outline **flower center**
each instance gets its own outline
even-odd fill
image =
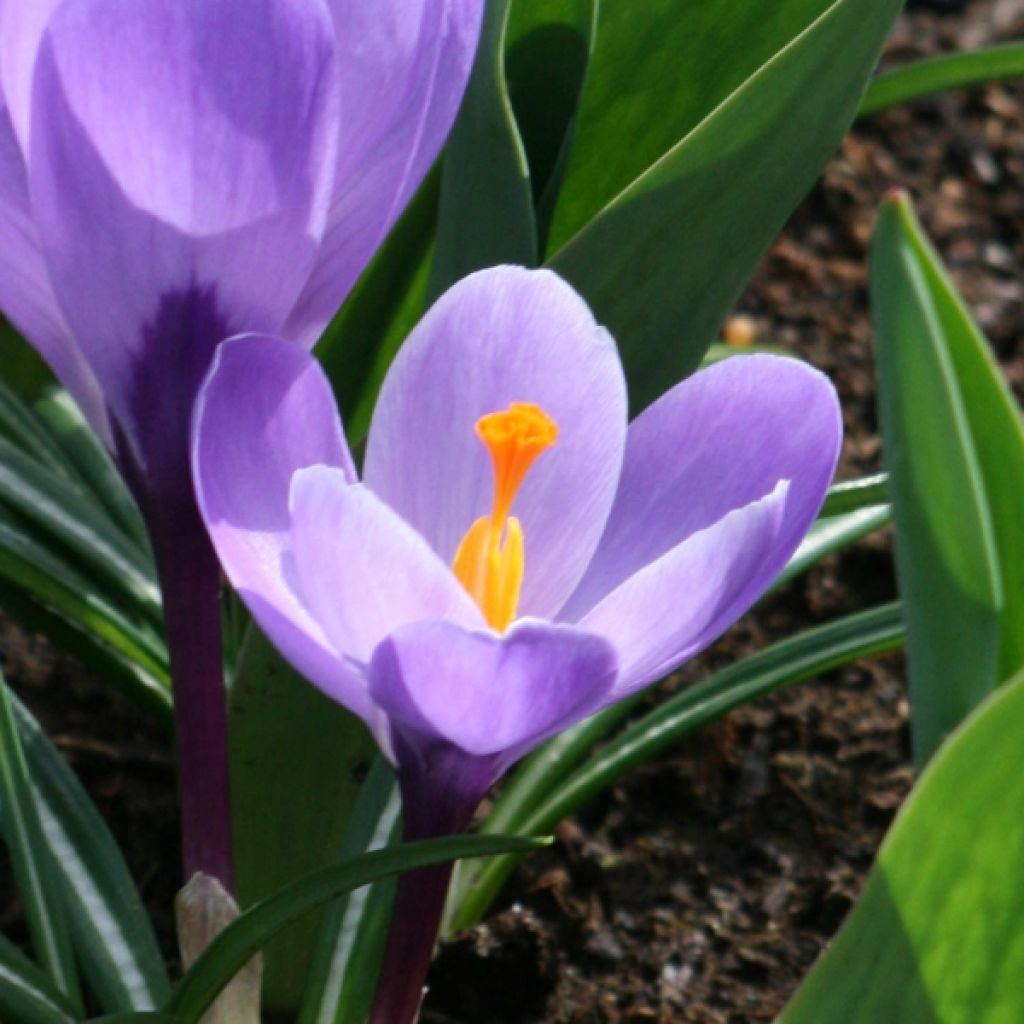
[[[487,414],[476,421],[476,433],[490,453],[494,475],[494,496],[490,514],[476,520],[463,537],[453,561],[455,575],[481,608],[488,623],[498,632],[503,632],[515,617],[524,573],[524,542],[520,521],[509,513],[516,494],[536,458],[557,440],[558,428],[554,420],[535,404],[514,402],[505,410]]]

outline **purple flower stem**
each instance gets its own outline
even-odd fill
[[[176,739],[185,881],[198,872],[217,878],[227,891],[233,892],[233,876],[227,707],[224,681],[219,593],[220,567],[195,505],[177,502],[172,515],[168,509],[147,516],[162,591],[175,706]]]

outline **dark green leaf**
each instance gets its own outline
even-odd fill
[[[352,890],[397,873],[465,857],[484,856],[513,851],[523,853],[548,841],[518,837],[462,836],[407,844],[392,849],[373,852],[341,865],[320,871],[297,882],[250,909],[218,935],[188,970],[166,1006],[166,1011],[180,1017],[188,1024],[193,1024],[242,966],[280,930],[306,913]]]
[[[629,771],[675,745],[684,735],[717,719],[734,708],[789,685],[847,663],[899,646],[903,635],[898,605],[887,605],[835,621],[773,645],[687,689],[654,709],[612,740],[598,754],[562,782],[549,797],[514,823],[517,833],[534,835],[552,829],[558,822]],[[457,929],[477,922],[515,865],[515,856],[503,856],[490,861],[459,907],[452,926]]]
[[[537,246],[529,172],[526,156],[509,100],[504,70],[504,44],[511,0],[490,0],[486,7],[483,30],[471,78],[444,155],[437,246],[428,292],[431,300],[472,271],[504,262],[531,266],[537,263]]]
[[[971,425],[949,347],[947,306],[941,310],[914,239],[912,216],[905,201],[898,198],[884,204],[876,230],[872,256],[872,299],[876,337],[880,424],[893,508],[897,567],[906,610],[914,751],[917,764],[923,764],[950,730],[998,684],[1000,610],[1004,602],[992,522]]]
[[[81,1006],[81,998],[63,902],[54,883],[55,867],[36,808],[31,778],[14,717],[12,701],[6,682],[0,674],[0,823],[10,858],[15,882],[35,953],[55,990],[77,1008]]]
[[[336,862],[345,828],[366,772],[376,752],[376,745],[361,721],[307,683],[274,649],[255,627],[249,629],[231,687],[232,786],[237,892],[242,908],[250,906],[291,880]],[[264,999],[268,1010],[294,1010],[301,1001],[319,917],[316,913],[283,934],[265,950]]]
[[[37,810],[55,866],[55,873],[69,918],[72,943],[90,988],[105,1010],[149,1009],[157,1005],[166,995],[168,984],[161,955],[143,905],[118,848],[98,812],[57,751],[53,748],[29,713],[15,701],[15,715],[35,792]]]
[[[839,483],[830,488],[820,514],[820,518],[828,518],[871,507],[887,504],[888,498],[885,473]]]
[[[54,990],[49,979],[8,940],[0,935],[0,1020],[8,1021],[12,1024],[75,1024],[76,1018],[72,1009]]]
[[[553,226],[549,264],[578,288],[620,344],[634,409],[641,408],[698,364],[761,255],[838,144],[852,118],[901,0],[795,0],[767,5],[742,2],[680,5],[676,0],[652,0],[643,4],[606,3],[602,6],[595,51],[587,81],[576,143]]]
[[[579,102],[596,35],[598,0],[513,0],[508,28],[506,47],[506,75],[511,103],[527,155],[536,212],[540,248],[544,249],[548,230],[572,148]]]
[[[379,387],[394,355],[425,309],[429,272],[433,259],[441,174],[434,168],[378,252],[315,349],[333,386],[351,444],[355,444],[365,436]]]
[[[1024,914],[1024,876],[1019,869],[1024,855],[1024,774],[1018,770],[1024,730],[1024,674],[980,706],[940,748],[891,827],[858,904],[780,1019],[780,1024],[1002,1024],[1015,1024],[1020,1018],[1024,952],[1020,923]]]
[[[886,108],[905,103],[936,93],[1024,75],[1024,43],[1012,43],[968,52],[941,55],[916,62],[880,75],[871,84],[860,107],[859,116],[866,116]]]

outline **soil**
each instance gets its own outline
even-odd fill
[[[503,893],[486,921],[443,945],[432,970],[424,1024],[639,1024],[649,1022],[760,1024],[774,1019],[852,906],[892,816],[912,783],[903,657],[891,655],[845,668],[742,709],[633,774],[558,828],[556,846],[527,860]],[[927,100],[859,122],[771,250],[741,301],[730,334],[793,349],[830,374],[841,393],[847,434],[840,475],[848,478],[880,469],[865,273],[872,225],[879,201],[896,184],[910,189],[924,224],[990,339],[1018,396],[1024,395],[1024,190],[1024,82],[994,84]],[[173,961],[169,907],[179,882],[173,761],[168,740],[133,707],[41,639],[2,619],[0,637],[5,674],[70,761],[116,833]],[[706,654],[665,685],[669,691],[801,628],[895,597],[889,537],[883,532],[828,560],[748,615]],[[1024,0],[935,1],[914,6],[902,17],[886,51],[885,64],[1010,39],[1024,33]],[[21,934],[17,903],[0,897],[0,930],[16,938]],[[0,863],[0,896],[11,891]]]

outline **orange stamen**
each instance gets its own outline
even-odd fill
[[[453,563],[454,573],[477,602],[490,625],[502,633],[515,618],[524,570],[524,546],[522,530],[518,519],[508,516],[515,497],[535,459],[557,439],[558,426],[539,406],[528,403],[512,403],[507,410],[487,414],[476,422],[476,432],[491,454],[495,486],[491,512],[473,523],[461,541]]]

